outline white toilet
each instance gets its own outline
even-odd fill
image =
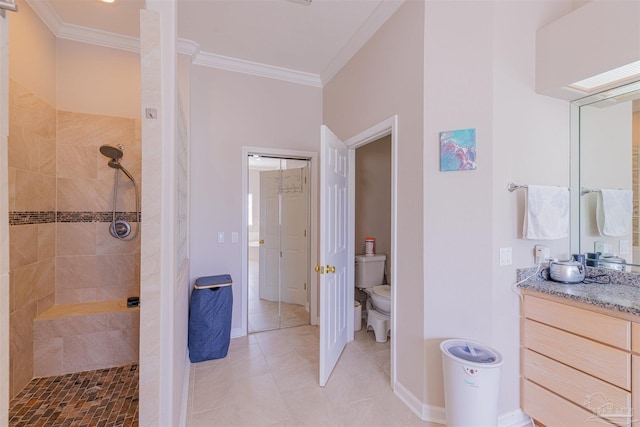
[[[390,309],[391,305],[390,300],[391,289],[390,285],[384,283],[384,268],[386,259],[386,255],[380,254],[375,255],[356,255],[355,259],[355,286],[361,289],[368,294],[366,307],[367,311],[367,329],[373,329],[376,337],[376,342],[386,342],[390,329]]]

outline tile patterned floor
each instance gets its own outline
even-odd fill
[[[138,426],[138,366],[133,364],[125,366],[37,379],[33,379],[10,403],[9,425],[13,427],[32,426],[45,426],[49,427],[64,426],[96,426],[101,427]]]
[[[425,426],[434,427],[439,425],[422,421],[395,396],[391,390],[389,373],[390,343],[376,343],[373,332],[357,331],[354,341],[348,344],[326,386],[318,387],[319,334],[316,326],[303,326],[253,334],[232,340],[227,358],[192,364],[191,371],[187,427],[232,426]]]

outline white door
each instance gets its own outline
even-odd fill
[[[282,170],[281,201],[281,238],[282,242],[281,249],[282,253],[281,264],[281,301],[286,303],[306,306],[307,300],[307,280],[308,274],[307,213],[308,195],[306,179],[306,167]]]
[[[280,170],[264,171],[260,173],[260,231],[259,264],[259,299],[271,301],[280,301],[279,287],[280,279],[279,263],[280,259]]]
[[[320,258],[320,386],[325,385],[347,342],[347,313],[349,306],[347,287],[347,190],[348,176],[347,147],[325,126],[321,126],[321,167]]]

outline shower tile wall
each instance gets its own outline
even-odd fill
[[[55,216],[56,112],[52,107],[11,79],[9,90],[9,104],[10,118],[8,146],[9,166],[10,256],[10,352],[10,392],[13,397],[31,380],[33,371],[33,319],[55,304],[55,255],[56,241],[54,220]]]
[[[139,294],[139,238],[130,242],[118,241],[109,235],[108,230],[112,207],[114,169],[107,167],[107,159],[99,153],[100,144],[125,145],[123,164],[140,183],[141,173],[141,133],[140,120],[58,111],[15,81],[10,79],[9,96],[10,118],[8,147],[9,165],[10,311],[10,393],[12,398],[34,377],[34,318],[57,304],[79,303],[120,299]],[[135,211],[135,193],[129,180],[121,173],[117,211]]]
[[[109,234],[109,222],[96,222],[99,218],[110,218],[113,200],[114,170],[107,165],[108,160],[98,152],[101,145],[125,146],[122,164],[140,183],[141,167],[141,151],[140,120],[60,111],[57,115],[57,201],[58,221],[56,225],[57,235],[56,284],[56,304],[79,303],[120,299],[139,295],[139,260],[140,248],[139,237],[132,241],[118,241]],[[135,211],[135,191],[130,181],[120,172],[117,211]]]

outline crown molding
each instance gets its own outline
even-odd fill
[[[322,85],[327,84],[350,60],[393,14],[398,10],[405,0],[394,0],[390,1],[382,1],[369,17],[356,32],[327,67],[320,75]]]
[[[199,44],[191,40],[178,38],[176,47],[179,54],[188,55],[191,59],[192,63],[196,57],[200,52],[200,48]]]
[[[64,24],[53,8],[48,1],[26,0],[27,3],[33,10],[37,15],[45,24],[56,37],[60,29]]]
[[[61,19],[48,1],[36,0],[26,0],[28,4],[56,37],[69,40],[81,42],[138,53],[140,50],[140,43],[138,38],[109,32],[65,23]]]
[[[321,75],[274,66],[236,58],[229,57],[201,51],[199,46],[196,42],[185,39],[177,39],[177,49],[178,53],[190,56],[192,63],[213,68],[279,80],[316,87],[321,87],[333,78],[355,54],[402,4],[406,0],[382,1],[360,28],[356,32],[345,46]],[[57,38],[70,40],[137,53],[140,51],[140,42],[138,38],[70,24],[63,22],[48,1],[36,0],[26,0],[28,4]]]
[[[87,43],[95,45],[138,53],[140,52],[140,42],[139,38],[104,31],[70,24],[63,24],[56,35],[59,38],[75,41]]]
[[[257,76],[276,79],[316,87],[322,87],[322,82],[319,75],[305,72],[288,69],[250,61],[204,52],[199,52],[195,57],[193,64],[230,71]]]

